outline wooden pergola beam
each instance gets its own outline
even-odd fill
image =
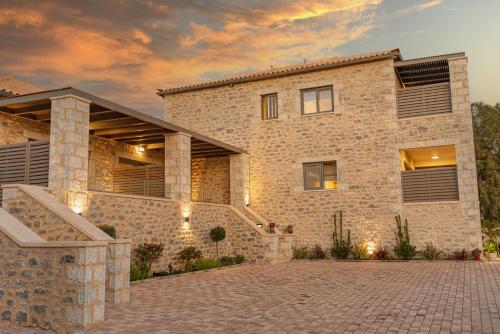
[[[133,125],[148,124],[143,121],[139,120],[135,118],[124,116],[126,117],[118,118],[120,119],[107,120],[97,121],[91,122],[89,126],[90,130],[99,130],[104,129],[115,128],[125,126]]]
[[[145,131],[150,130],[158,130],[162,129],[155,125],[147,124],[143,124],[145,125],[137,125],[120,127],[94,131],[94,135],[98,136],[105,135],[113,135],[126,133],[137,132]]]

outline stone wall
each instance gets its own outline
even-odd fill
[[[6,113],[0,112],[0,145],[24,143],[30,139],[41,140],[49,140],[50,126],[40,122],[32,121],[25,118],[13,116]]]
[[[213,203],[226,204],[230,204],[229,177],[229,157],[204,158],[198,158],[192,159],[192,200],[195,201]]]
[[[19,189],[17,188],[3,188],[3,198],[2,207],[9,213],[14,216],[26,226],[45,240],[50,241],[86,241],[90,240],[88,236],[67,223],[58,215],[48,209],[38,201]]]
[[[106,301],[115,304],[127,302],[129,301],[130,281],[130,263],[131,245],[129,241],[119,240],[108,241],[106,260]]]
[[[420,247],[433,240],[421,228],[435,223],[436,206],[419,207],[420,216],[416,217],[411,208],[402,204],[399,159],[399,148],[407,144],[440,142],[450,142],[456,145],[461,204],[442,204],[453,217],[461,217],[454,220],[441,220],[440,233],[449,233],[456,238],[438,238],[446,243],[440,246],[454,249],[476,245],[480,237],[473,159],[472,132],[470,117],[465,59],[450,61],[453,115],[398,121],[396,102],[396,79],[393,60],[386,60],[302,74],[169,95],[165,97],[165,119],[211,137],[248,150],[250,158],[250,206],[265,218],[284,225],[292,224],[299,244],[330,246],[333,227],[333,214],[340,209],[344,212],[345,228],[350,228],[355,241],[371,241],[390,246],[394,244],[394,214],[406,214],[416,219],[410,219],[410,230],[414,241]],[[302,164],[307,162],[337,160],[339,188],[334,190],[304,191]],[[334,112],[308,116],[301,116],[300,89],[332,84],[334,91]],[[279,116],[276,120],[261,120],[260,95],[277,92]]]
[[[96,192],[89,192],[87,210],[83,213],[89,221],[97,225],[108,224],[115,226],[119,237],[133,239],[133,249],[141,242],[156,242],[163,243],[165,247],[164,254],[159,264],[154,267],[155,270],[166,270],[169,263],[178,264],[175,259],[180,250],[188,246],[195,246],[201,250],[206,257],[215,257],[215,245],[209,238],[209,232],[211,228],[220,225],[226,229],[227,235],[226,240],[219,243],[219,252],[221,256],[243,254],[249,262],[270,263],[277,260],[278,248],[278,236],[272,235],[263,235],[264,231],[258,231],[254,224],[248,221],[229,206],[204,203],[184,203],[177,201],[119,194]],[[190,222],[184,222],[183,215],[184,210],[190,213]]]
[[[84,328],[104,320],[105,288],[105,267],[106,245],[84,246],[72,246],[54,243],[47,247],[20,247],[0,231],[0,279],[2,283],[0,287],[0,316],[2,320],[9,320],[24,326],[34,326],[49,329],[54,329],[64,334],[69,328],[80,327]]]

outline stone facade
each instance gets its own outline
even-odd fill
[[[20,247],[0,231],[0,279],[2,283],[0,287],[0,316],[2,320],[9,320],[25,326],[34,326],[49,329],[54,329],[61,333],[65,333],[71,328],[80,327],[84,328],[104,320],[105,286],[105,269],[106,245],[65,245],[53,243],[46,247]]]
[[[131,246],[130,242],[121,240],[115,240],[108,242],[106,258],[106,301],[115,304],[124,303],[129,301],[130,281],[130,262]]]
[[[49,140],[50,126],[46,124],[30,120],[25,118],[12,116],[6,113],[0,112],[0,145],[24,143],[31,139],[38,140]]]
[[[178,201],[119,194],[96,192],[89,192],[88,199],[88,207],[85,213],[87,219],[96,225],[109,224],[115,226],[119,237],[133,239],[133,249],[141,242],[158,242],[163,243],[165,247],[164,254],[159,264],[154,267],[155,270],[166,270],[169,263],[180,265],[176,261],[177,253],[186,246],[194,246],[203,251],[204,256],[215,257],[215,245],[209,238],[210,229],[219,225],[225,227],[227,234],[226,239],[219,244],[219,252],[221,256],[226,255],[233,256],[237,254],[243,254],[249,262],[270,263],[278,261],[281,253],[281,258],[291,257],[289,251],[291,244],[286,240],[282,238],[280,244],[278,235],[267,235],[237,211],[226,205],[193,202],[189,203]],[[185,222],[183,216],[187,206],[190,217],[189,222]]]
[[[58,196],[73,209],[84,207],[86,199],[88,172],[89,119],[89,115],[90,101],[74,96],[63,96],[51,99],[50,157],[49,178],[49,187],[58,191]]]
[[[165,197],[167,198],[185,201],[191,201],[191,136],[183,133],[175,133],[171,134],[165,135],[165,184],[166,182]]]
[[[394,215],[401,214],[409,218],[410,232],[414,243],[420,248],[433,241],[441,248],[471,248],[480,245],[480,227],[474,164],[474,155],[465,58],[450,60],[450,70],[453,113],[449,115],[402,120],[397,118],[396,94],[396,78],[393,60],[385,60],[281,77],[165,95],[165,119],[211,137],[248,150],[250,171],[250,206],[265,218],[285,225],[292,224],[299,244],[330,246],[333,227],[333,214],[341,209],[344,213],[346,228],[350,228],[355,241],[372,241],[381,245],[393,246]],[[438,145],[449,143],[456,145],[457,163],[460,191],[460,201],[452,203],[426,204],[419,206],[403,205],[401,195],[401,178],[399,160],[399,148]],[[337,160],[339,189],[315,191],[305,191],[303,185],[303,162]],[[332,85],[334,93],[334,112],[302,116],[300,89]],[[260,95],[278,93],[278,120],[261,120]],[[440,226],[434,227],[437,215]],[[445,209],[436,213],[436,207]],[[433,234],[422,231],[434,230]]]
[[[229,168],[229,157],[202,158],[198,158],[192,159],[191,165],[192,167],[192,181],[191,185],[192,189],[192,200],[195,201],[213,203],[226,204],[230,204],[230,191]]]

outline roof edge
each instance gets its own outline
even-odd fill
[[[282,77],[293,75],[306,73],[335,68],[371,62],[388,59],[393,59],[400,62],[402,58],[399,48],[386,51],[376,52],[371,55],[356,55],[343,57],[339,57],[337,62],[333,60],[330,62],[321,61],[309,63],[305,66],[280,72],[258,73],[250,73],[240,76],[221,79],[180,87],[161,90],[160,88],[156,94],[162,97],[187,92],[233,85],[237,84]],[[275,72],[281,69],[276,67]],[[282,70],[287,67],[281,67]],[[353,57],[359,57],[353,59]]]

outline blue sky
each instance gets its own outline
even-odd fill
[[[62,1],[3,0],[0,4],[0,74],[7,73],[45,88],[73,86],[154,115],[162,115],[162,100],[154,94],[157,88],[167,88],[265,68],[336,56],[399,48],[405,59],[462,51],[469,57],[469,75],[472,101],[500,102],[500,90],[495,82],[500,76],[500,0],[327,0],[290,1],[280,0],[213,0],[209,1],[113,0]]]

